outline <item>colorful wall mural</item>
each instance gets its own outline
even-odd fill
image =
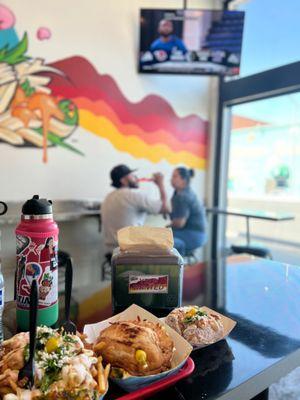
[[[146,177],[158,171],[164,173],[167,193],[171,194],[170,176],[175,165],[184,165],[195,169],[195,177],[191,183],[200,196],[204,196],[207,177],[206,173],[210,106],[216,88],[212,77],[137,74],[137,43],[139,32],[139,8],[150,6],[154,0],[111,0],[87,0],[87,4],[74,7],[74,0],[61,0],[57,2],[42,2],[38,0],[30,0],[30,4],[16,0],[0,0],[0,172],[1,200],[23,200],[37,193],[52,199],[102,199],[111,190],[109,172],[117,164],[124,163],[138,170],[139,177]],[[155,195],[156,191],[154,185],[143,183],[142,188]],[[164,6],[164,0],[156,0],[156,7]]]
[[[164,160],[173,165],[184,164],[190,167],[201,169],[205,168],[208,122],[195,115],[179,117],[168,102],[160,96],[150,95],[135,103],[129,101],[119,88],[112,76],[100,74],[85,57],[74,56],[49,64],[42,58],[32,57],[28,50],[29,39],[26,32],[16,44],[16,34],[8,34],[7,30],[13,30],[16,18],[11,10],[3,5],[0,5],[0,97],[0,140],[20,148],[31,146],[43,149],[43,162],[48,162],[47,147],[58,146],[82,156],[84,153],[66,140],[79,125],[88,132],[109,140],[118,151],[128,153],[138,159],[146,159],[154,163]],[[38,40],[51,40],[51,30],[45,27],[39,27],[35,33]]]
[[[204,168],[206,155],[207,127],[207,122],[195,115],[182,118],[178,117],[167,101],[160,97],[152,95],[148,96],[138,103],[131,103],[124,96],[111,76],[99,74],[87,59],[80,57],[73,57],[51,64],[51,66],[63,72],[63,76],[53,76],[50,85],[53,93],[57,96],[65,96],[71,99],[79,110],[79,124],[88,131],[107,139],[120,151],[126,152],[137,158],[145,158],[155,163],[163,159],[172,164],[182,163],[195,168]]]
[[[18,147],[35,146],[43,149],[43,161],[48,162],[47,148],[52,145],[61,146],[80,154],[83,153],[63,141],[71,134],[78,124],[78,112],[75,105],[68,99],[53,96],[49,83],[52,79],[40,73],[52,72],[59,74],[58,70],[44,64],[44,60],[29,58],[27,54],[28,40],[26,32],[21,41],[15,46],[10,49],[7,45],[0,50],[0,77],[1,81],[0,90],[0,139],[5,142]]]

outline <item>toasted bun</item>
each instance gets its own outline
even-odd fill
[[[132,375],[148,375],[160,373],[171,368],[171,364],[174,348],[174,342],[166,331],[159,324],[155,324],[149,321],[131,320],[133,321],[122,321],[114,323],[110,326],[102,331],[98,339],[98,343],[101,343],[100,350],[97,352],[102,355],[104,361],[111,364],[114,367],[122,368]],[[136,359],[136,350],[141,350],[146,353],[146,363],[142,364]]]
[[[217,314],[207,314],[193,317],[189,319],[188,316],[191,315],[191,310],[202,311],[198,306],[188,306],[175,309],[166,317],[166,323],[181,335],[193,346],[197,347],[214,343],[222,338],[224,333],[224,328],[222,322]]]

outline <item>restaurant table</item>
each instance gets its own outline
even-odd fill
[[[294,215],[289,214],[285,213],[275,212],[270,212],[259,210],[248,210],[228,209],[210,208],[205,209],[208,213],[217,214],[227,215],[240,217],[244,217],[246,220],[246,230],[247,246],[251,245],[250,244],[250,219],[257,219],[277,222],[294,220],[295,219]]]
[[[300,365],[300,267],[263,259],[243,255],[227,257],[229,258],[203,264],[201,268],[206,270],[205,284],[200,283],[200,276],[193,272],[192,266],[186,272],[199,278],[198,291],[194,291],[192,298],[188,287],[184,288],[187,297],[183,299],[185,304],[206,305],[234,319],[238,323],[227,339],[193,352],[191,355],[195,363],[195,369],[191,376],[151,398],[157,400],[232,400],[267,399],[269,386]],[[9,321],[11,331],[15,313],[14,306],[11,302],[6,308],[4,321]],[[105,399],[117,399],[123,392],[112,385]],[[102,305],[100,294],[94,307]],[[195,278],[187,282],[195,288]],[[89,302],[91,308],[94,302]]]

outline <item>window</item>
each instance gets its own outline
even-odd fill
[[[299,41],[300,31],[299,17],[300,13],[300,1],[294,0],[251,0],[243,3],[236,9],[246,11],[242,53],[240,77],[256,73],[300,60],[300,55]]]
[[[256,197],[269,197],[300,198],[300,93],[296,93],[248,103],[232,107],[232,118],[230,144],[230,154],[228,184],[228,195],[246,196],[251,198]]]

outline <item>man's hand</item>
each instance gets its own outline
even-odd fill
[[[162,203],[162,207],[161,208],[160,213],[164,215],[170,213],[171,209],[167,201],[167,198],[164,185],[164,177],[162,173],[154,173],[153,176],[153,181],[157,186],[159,190]]]
[[[154,173],[153,176],[153,182],[159,187],[161,187],[163,185],[164,181],[164,177],[162,173]]]

